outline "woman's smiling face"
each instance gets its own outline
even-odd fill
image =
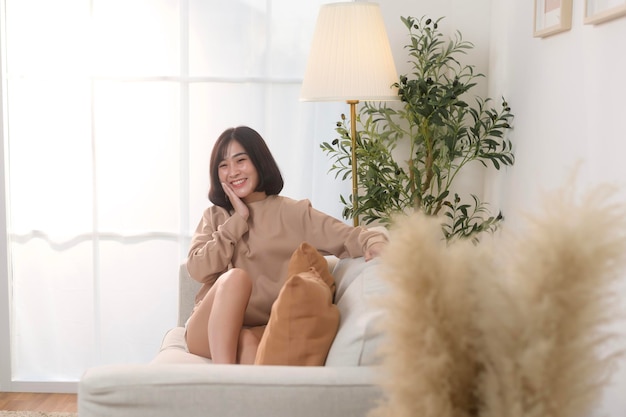
[[[255,191],[259,183],[258,171],[252,162],[248,154],[238,141],[232,140],[228,146],[223,160],[218,165],[218,173],[220,181],[230,187],[240,199],[247,203],[259,200],[265,198],[266,194],[263,192]]]

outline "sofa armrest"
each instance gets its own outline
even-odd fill
[[[365,417],[375,405],[381,394],[380,388],[375,384],[377,367],[306,367],[238,365],[198,365],[164,364],[160,365],[112,365],[89,368],[80,380],[78,391],[78,412],[81,417],[127,416],[140,417],[167,417],[178,415],[189,417],[202,416],[297,416],[301,417],[358,416]]]

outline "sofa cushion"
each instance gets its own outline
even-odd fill
[[[162,342],[161,348],[158,354],[150,363],[153,364],[208,364],[212,363],[211,359],[192,354],[188,352],[185,339],[185,327],[175,327],[167,332]]]
[[[324,365],[328,351],[336,334],[339,322],[339,312],[337,308],[332,302],[332,296],[330,288],[322,279],[316,269],[311,267],[307,272],[302,272],[291,276],[285,283],[272,307],[270,318],[258,348],[255,363],[261,365],[296,365],[319,366]]]
[[[325,362],[326,366],[363,366],[379,364],[378,350],[384,340],[384,332],[380,327],[379,322],[383,312],[381,307],[376,305],[377,299],[388,290],[381,278],[381,261],[377,258],[366,263],[362,257],[355,259],[341,259],[333,271],[337,283],[336,304],[340,312],[340,325]]]
[[[291,257],[288,265],[287,278],[299,273],[308,271],[312,266],[331,290],[331,294],[335,294],[335,281],[329,269],[327,259],[323,256],[312,246],[306,242],[303,242],[294,252]]]

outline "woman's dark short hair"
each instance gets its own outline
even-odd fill
[[[250,158],[258,173],[259,183],[255,191],[263,191],[268,195],[275,195],[279,194],[284,185],[283,179],[278,166],[266,143],[260,134],[250,127],[244,126],[227,129],[220,135],[215,144],[212,151],[210,163],[210,185],[208,197],[213,204],[232,210],[232,205],[226,195],[221,184],[218,173],[218,169],[219,163],[225,159],[229,144],[233,141],[237,141],[244,149]]]

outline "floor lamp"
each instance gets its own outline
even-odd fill
[[[355,211],[358,206],[358,186],[356,148],[356,107],[359,101],[380,101],[399,100],[397,90],[391,85],[399,81],[379,4],[367,2],[346,2],[344,3],[332,3],[321,6],[317,20],[300,96],[300,101],[345,101],[350,105],[352,184],[352,203]],[[359,225],[358,216],[353,217],[355,227]]]

